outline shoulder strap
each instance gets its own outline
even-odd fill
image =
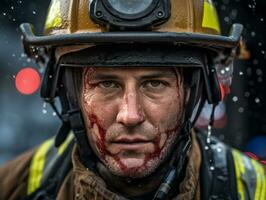
[[[203,190],[202,199],[215,199],[244,200],[262,200],[266,199],[266,172],[263,166],[256,161],[248,157],[239,151],[235,149],[229,147],[212,136],[210,144],[206,142],[206,134],[202,133],[198,133],[198,138],[201,148],[202,154],[203,159],[201,171],[202,181]]]
[[[235,179],[231,169],[230,168],[230,163],[228,159],[228,151],[229,153],[228,147],[217,139],[213,137],[210,138],[210,143],[207,143],[207,137],[205,133],[197,133],[198,140],[201,148],[202,156],[201,177],[202,195],[202,199],[211,200],[211,199],[220,200],[224,199],[231,200],[238,200],[237,197]]]
[[[39,199],[35,197],[38,196],[42,193],[47,189],[54,192],[58,190],[65,176],[71,168],[71,154],[74,142],[73,134],[69,134],[68,138],[65,141],[60,147],[56,148],[54,145],[54,138],[48,140],[43,143],[36,151],[31,162],[29,175],[28,180],[28,186],[27,191],[28,199]]]

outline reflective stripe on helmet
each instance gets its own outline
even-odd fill
[[[60,0],[53,0],[51,4],[50,5],[49,11],[47,17],[45,24],[45,29],[58,28],[62,26],[62,21],[61,8],[61,4]]]
[[[250,199],[259,200],[265,199],[266,185],[266,175],[263,166],[256,161],[249,158],[237,150],[233,149],[232,153],[234,160],[237,183],[238,196],[239,200],[246,200]]]
[[[210,2],[209,0],[204,2],[204,10],[203,14],[202,27],[207,28],[213,29],[217,31],[220,35],[221,33],[220,26],[217,13],[215,8],[211,1]]]
[[[45,141],[37,150],[33,157],[30,168],[28,183],[27,194],[31,194],[33,192],[40,186],[43,173],[43,171],[45,164],[46,154],[49,149],[53,143],[54,140],[52,139],[48,139],[50,140]]]

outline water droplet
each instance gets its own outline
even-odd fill
[[[249,92],[245,92],[244,96],[248,98],[249,96],[250,98],[250,93]]]
[[[258,97],[256,98],[255,99],[255,103],[260,103],[260,99]]]
[[[225,74],[225,70],[223,69],[219,72],[221,72],[221,74]]]
[[[230,18],[229,17],[225,17],[224,20],[225,22],[229,22],[230,20]]]
[[[32,12],[35,16],[36,12],[36,11],[32,11]]]
[[[208,125],[207,138],[206,140],[207,144],[210,144],[211,140],[212,126],[210,125]]]
[[[208,150],[210,148],[207,146],[205,146],[205,150]]]
[[[210,170],[212,171],[216,168],[214,166],[210,166]]]
[[[256,72],[257,75],[259,76],[263,75],[263,71],[261,69],[257,69]]]
[[[244,112],[244,108],[243,107],[239,107],[238,111],[239,113],[243,113]]]
[[[252,31],[251,34],[252,37],[255,37],[256,36],[256,32]]]
[[[233,102],[237,102],[238,101],[238,97],[236,96],[235,96],[232,98]]]
[[[25,53],[21,53],[20,57],[23,58],[27,57],[26,56],[26,54]]]

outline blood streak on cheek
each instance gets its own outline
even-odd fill
[[[112,155],[107,149],[105,143],[106,134],[106,130],[101,126],[97,117],[95,114],[90,114],[89,116],[90,126],[93,127],[95,123],[98,126],[100,138],[97,139],[96,144],[98,148],[100,155],[101,159],[105,160],[106,162],[106,156],[108,155],[112,157],[117,163],[122,171],[126,172],[127,170],[127,166],[122,163],[118,155]]]
[[[165,145],[165,143],[160,149],[160,145],[161,137],[162,133],[160,132],[154,141],[154,149],[153,153],[151,153],[147,155],[146,156],[144,161],[144,165],[146,165],[147,162],[152,159],[160,156],[161,152]],[[167,130],[163,132],[166,133],[168,139],[170,136],[170,135],[179,130],[180,126],[178,123],[174,128],[171,129],[167,129]],[[167,142],[167,139],[166,140]]]
[[[127,166],[123,164],[118,156],[114,156],[114,159],[117,163],[122,171],[126,172],[127,170]]]
[[[90,122],[90,126],[93,127],[95,123],[97,125],[99,132],[100,138],[97,139],[96,144],[98,148],[101,158],[105,160],[105,156],[109,153],[108,152],[106,148],[105,141],[106,135],[106,131],[99,123],[99,121],[96,115],[92,114],[90,114],[89,117]]]

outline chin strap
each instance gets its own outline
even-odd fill
[[[180,133],[181,133],[175,145],[174,146],[177,150],[173,152],[174,159],[172,164],[170,166],[163,180],[155,194],[153,200],[162,200],[167,199],[171,189],[172,189],[175,182],[181,175],[182,170],[183,170],[186,165],[187,164],[185,164],[188,153],[191,147],[192,142],[191,135],[191,124],[189,120],[185,122],[183,127]]]
[[[79,106],[78,99],[76,94],[76,90],[73,77],[73,69],[69,68],[65,69],[63,84],[64,82],[66,91],[64,92],[65,96],[60,99],[66,102],[62,103],[65,107],[63,109],[65,113],[62,115],[63,123],[57,135],[56,140],[56,146],[60,145],[65,139],[69,133],[72,128],[73,133],[74,133],[78,148],[78,152],[81,160],[84,165],[94,171],[95,171],[95,163],[96,157],[91,148],[89,144],[86,132],[86,127],[85,127],[81,111]]]
[[[154,200],[163,200],[167,198],[177,179],[181,177],[181,171],[185,168],[186,164],[186,159],[191,147],[192,143],[191,129],[200,113],[204,105],[205,99],[201,94],[201,70],[195,70],[192,74],[192,78],[189,86],[190,88],[190,97],[185,109],[185,120],[183,124],[182,128],[180,132],[179,138],[177,138],[176,142],[172,150],[172,155],[171,155],[174,159],[169,168],[166,174],[153,199]],[[191,123],[190,119],[192,115],[194,108],[199,100],[199,105],[196,111],[196,115],[195,116],[192,123]]]

